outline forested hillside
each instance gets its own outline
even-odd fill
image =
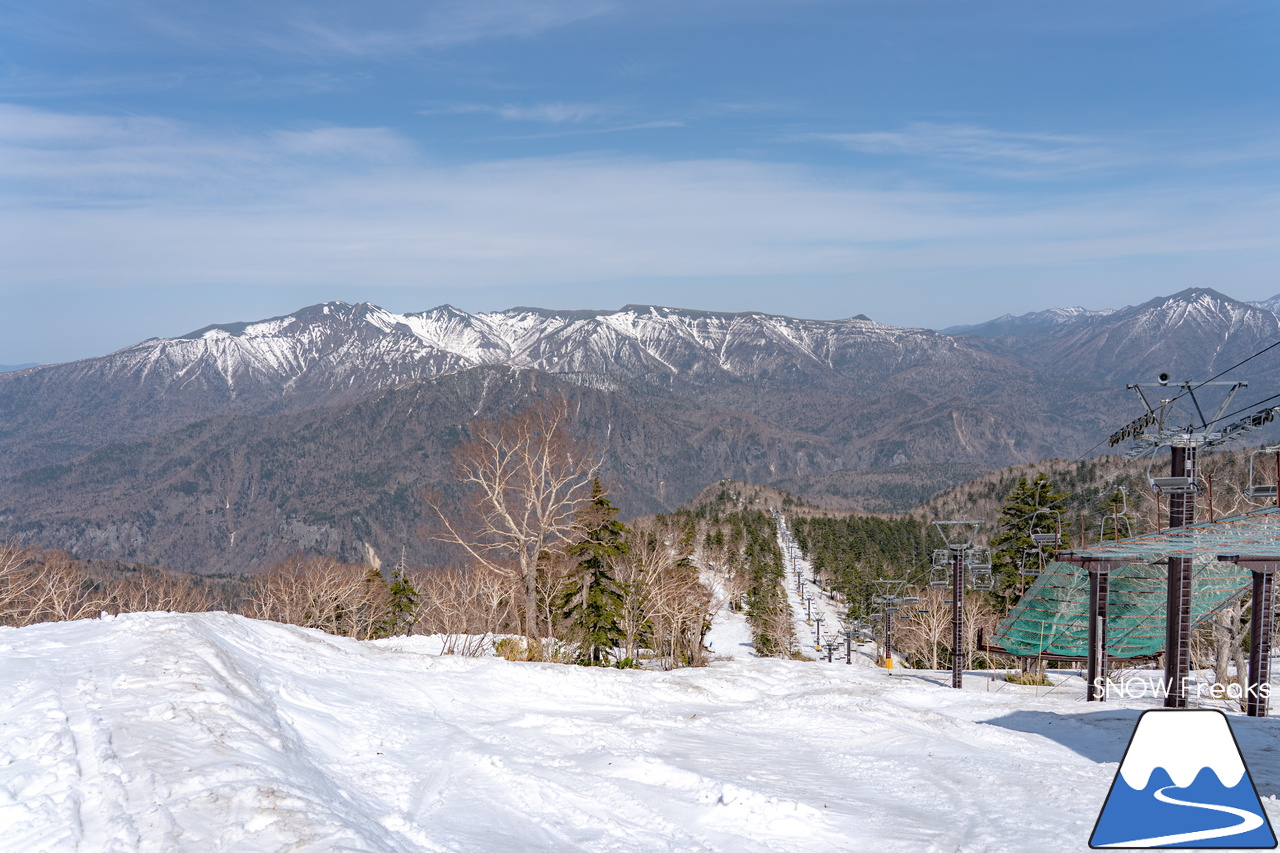
[[[826,581],[849,602],[853,617],[861,618],[874,611],[875,580],[879,578],[899,579],[918,584],[924,582],[932,550],[944,545],[934,526],[913,517],[889,518],[859,515],[842,516],[795,516],[791,522],[797,543],[812,562],[815,576]]]

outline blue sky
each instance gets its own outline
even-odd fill
[[[1193,286],[1212,286],[1243,300],[1277,294],[1280,156],[1280,5],[1270,2],[927,2],[923,0],[614,0],[312,3],[183,0],[9,0],[0,10],[0,363],[75,359],[216,322],[257,319],[333,298],[413,312],[447,302],[472,311],[509,307],[610,308],[633,302],[836,318],[860,313],[897,325],[941,327],[1056,306],[1117,307]]]

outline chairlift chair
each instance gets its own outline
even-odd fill
[[[1045,548],[1056,549],[1061,545],[1061,514],[1058,510],[1049,508],[1041,508],[1034,511],[1030,517],[1029,526],[1031,531],[1029,535],[1032,542],[1042,553]],[[1042,514],[1052,517],[1055,530],[1048,532],[1039,532],[1035,530],[1037,516]]]
[[[1154,451],[1147,470],[1147,478],[1150,486],[1157,495],[1172,494],[1186,494],[1195,493],[1198,489],[1194,477],[1186,476],[1157,476],[1152,472],[1156,461]]]
[[[1274,499],[1277,494],[1277,483],[1261,483],[1263,478],[1256,463],[1257,456],[1264,453],[1271,454],[1280,453],[1280,445],[1276,446],[1266,447],[1254,451],[1250,454],[1249,469],[1249,485],[1245,492],[1246,496],[1252,499]]]
[[[989,591],[993,589],[994,585],[994,576],[989,566],[982,568],[975,568],[970,571],[970,579],[973,589],[980,591]]]
[[[1107,542],[1106,522],[1111,519],[1113,523],[1112,539],[1127,538],[1132,538],[1133,533],[1131,520],[1124,514],[1122,513],[1114,517],[1110,515],[1104,514],[1100,516],[1099,537],[1100,542]],[[1119,532],[1121,522],[1124,526],[1124,533]]]
[[[950,586],[952,567],[952,555],[949,548],[935,549],[932,553],[929,586],[935,589],[944,589]]]
[[[966,556],[966,563],[969,568],[975,570],[990,570],[992,564],[991,553],[989,548],[971,548]]]
[[[1020,558],[1020,572],[1023,576],[1030,577],[1038,576],[1042,570],[1042,551],[1036,548],[1029,548],[1022,551]],[[1034,559],[1028,560],[1032,555],[1035,555]]]

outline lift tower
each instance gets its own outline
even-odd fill
[[[1248,386],[1246,382],[1170,382],[1168,374],[1161,373],[1157,383],[1133,383],[1126,388],[1137,392],[1145,407],[1145,413],[1109,437],[1108,444],[1113,447],[1129,439],[1133,445],[1125,455],[1131,459],[1150,454],[1153,460],[1148,468],[1148,481],[1156,496],[1169,495],[1169,528],[1178,528],[1194,524],[1198,455],[1200,450],[1221,444],[1273,420],[1275,409],[1266,409],[1224,426],[1218,426],[1237,391]],[[1186,681],[1189,675],[1193,577],[1192,560],[1188,557],[1169,557],[1166,608],[1165,681],[1165,707],[1186,708]],[[1225,392],[1212,418],[1205,417],[1201,402],[1212,393],[1201,390],[1212,386],[1225,387]],[[1152,473],[1156,454],[1165,446],[1170,447],[1171,456],[1169,474],[1161,477]],[[1163,398],[1172,389],[1178,393]]]

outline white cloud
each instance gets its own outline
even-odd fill
[[[508,121],[533,122],[556,124],[578,124],[616,114],[616,109],[601,104],[552,102],[536,104],[503,104],[499,105],[476,103],[453,104],[422,111],[426,114],[489,114]]]
[[[309,157],[336,157],[383,161],[401,160],[412,156],[412,146],[406,139],[384,128],[325,127],[301,131],[275,131],[270,134],[268,147]]]
[[[892,185],[834,170],[726,159],[668,161],[617,157],[530,158],[447,166],[436,164],[388,129],[335,127],[247,136],[223,135],[164,120],[62,115],[10,109],[0,113],[0,280],[27,284],[180,285],[323,283],[480,286],[528,282],[580,282],[635,277],[862,273],[885,269],[981,270],[1225,253],[1276,254],[1277,195],[1248,186],[1186,185],[1023,195]]]
[[[899,131],[851,133],[813,133],[800,138],[832,142],[861,153],[881,155],[910,156],[966,164],[986,170],[1002,170],[1010,176],[1076,172],[1114,166],[1121,158],[1115,149],[1097,138],[1082,135],[1004,131],[973,125],[914,123]]]
[[[553,123],[579,123],[600,116],[603,112],[602,108],[592,105],[584,104],[549,103],[529,106],[508,105],[496,109],[495,113],[502,118],[515,121],[529,121]]]
[[[372,56],[381,58],[423,49],[439,49],[491,39],[532,37],[542,32],[608,13],[616,5],[608,0],[443,0],[418,4],[352,4],[341,0],[301,3],[241,3],[238,14],[229,14],[222,3],[193,9],[189,5],[157,4],[144,1],[138,4],[137,20],[164,38],[205,49],[215,44],[236,50],[251,46],[273,52],[317,56]]]

